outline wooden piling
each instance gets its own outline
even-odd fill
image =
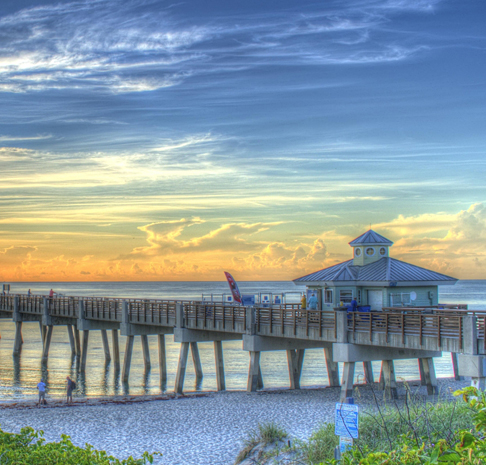
[[[133,349],[134,340],[134,336],[127,336],[126,339],[126,345],[124,357],[124,361],[122,373],[122,380],[124,383],[128,383],[131,361]]]
[[[454,379],[457,381],[461,381],[465,378],[464,377],[459,375],[458,368],[458,364],[457,353],[452,352],[451,354],[453,370],[454,375]]]
[[[250,362],[248,379],[247,390],[249,392],[256,392],[259,387],[259,379],[261,375],[260,364],[260,351],[250,351]]]
[[[48,359],[48,355],[53,331],[53,327],[54,326],[50,325],[46,327],[46,333],[43,346],[42,363],[46,363]]]
[[[166,357],[165,338],[165,334],[158,334],[158,345],[159,367],[160,385],[165,388],[167,381],[167,364]]]
[[[374,382],[374,377],[372,363],[371,361],[365,361],[367,362],[363,362],[364,374],[366,383],[369,384]]]
[[[434,363],[433,358],[425,358],[420,360],[424,361],[423,362],[423,367],[425,382],[426,387],[427,385],[427,392],[429,396],[434,395],[438,393],[438,389],[436,376]]]
[[[119,345],[118,330],[113,328],[112,333],[112,337],[113,355],[115,367],[115,371],[120,369],[120,352]]]
[[[426,381],[424,368],[424,364],[423,359],[420,358],[418,359],[419,373],[421,384],[422,386],[426,386]]]
[[[344,364],[340,398],[340,402],[345,402],[347,397],[353,397],[353,391],[355,368],[355,362],[345,362]]]
[[[84,330],[83,333],[82,349],[81,356],[80,371],[84,373],[86,368],[87,356],[88,351],[89,335],[89,330]]]
[[[15,321],[15,337],[14,342],[13,355],[19,355],[21,350],[22,342],[22,330],[21,332],[22,327],[22,323],[21,321],[17,321],[16,323]]]
[[[186,342],[182,342],[176,376],[175,385],[175,391],[178,395],[183,393],[183,388],[186,368],[189,349],[189,344],[191,343]]]
[[[290,383],[290,389],[300,389],[300,372],[299,368],[298,355],[296,349],[287,350],[287,356],[289,373]]]
[[[225,380],[224,365],[223,352],[222,341],[214,341],[215,363],[216,371],[217,391],[225,391]]]
[[[71,350],[72,355],[75,355],[76,351],[74,338],[73,331],[73,326],[71,325],[67,325],[67,330],[70,344]]]
[[[107,332],[107,330],[101,330],[101,334],[103,347],[104,351],[105,358],[105,362],[107,363],[111,361],[111,358],[109,346]]]
[[[203,377],[203,373],[202,368],[197,342],[191,342],[190,345],[191,353],[193,360],[196,377],[196,383],[198,384],[202,381]]]
[[[394,399],[398,398],[396,379],[395,377],[394,362],[393,360],[383,360],[382,367],[385,392],[386,397],[390,399]]]
[[[74,328],[75,345],[76,355],[78,357],[80,357],[82,352],[81,350],[80,331],[76,328]]]
[[[141,335],[141,340],[142,346],[143,356],[145,371],[149,371],[151,367],[150,356],[149,348],[148,337],[147,335]]]
[[[333,361],[332,348],[324,348],[324,352],[326,365],[327,369],[329,384],[330,387],[336,387],[340,386],[339,373],[339,367],[338,363]]]

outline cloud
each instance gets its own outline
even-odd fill
[[[424,44],[410,44],[398,34],[390,42],[374,34],[385,22],[391,35],[390,16],[403,9],[427,12],[434,9],[438,1],[400,1],[372,2],[368,5],[344,3],[340,8],[327,9],[304,5],[295,10],[256,14],[242,10],[237,19],[219,14],[208,20],[191,16],[187,8],[175,5],[171,8],[154,8],[149,12],[144,1],[120,1],[74,2],[23,9],[0,19],[0,37],[2,44],[0,55],[0,90],[4,92],[38,92],[50,89],[78,89],[116,93],[147,92],[180,85],[192,76],[212,74],[216,72],[230,73],[273,64],[298,65],[304,63],[321,66],[328,65],[383,63],[404,60],[427,49]]]

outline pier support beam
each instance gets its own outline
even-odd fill
[[[66,325],[71,349],[71,354],[74,355],[75,355],[76,351],[74,338],[73,331],[73,326],[71,325]]]
[[[80,331],[76,328],[74,328],[75,347],[76,352],[76,356],[80,357],[82,352],[81,353],[81,348]]]
[[[223,352],[222,341],[214,341],[215,363],[216,372],[217,390],[219,391],[223,391],[226,389],[225,384],[224,361],[223,356]]]
[[[182,342],[180,352],[175,382],[175,391],[178,395],[183,393],[183,389],[185,374],[190,342]]]
[[[457,353],[452,352],[451,354],[452,364],[453,368],[454,378],[456,381],[460,381],[464,379],[464,377],[459,375],[459,370],[458,366]]]
[[[353,389],[355,369],[355,362],[345,362],[344,364],[340,398],[340,402],[345,402],[347,397],[353,397]]]
[[[164,390],[167,382],[167,367],[166,354],[165,339],[165,335],[159,333],[158,338],[158,351],[159,361],[160,385]]]
[[[146,335],[142,335],[140,336],[141,340],[142,348],[144,364],[145,371],[149,371],[151,367],[150,356],[149,347],[148,336]]]
[[[486,355],[481,355],[457,354],[459,373],[460,376],[464,376],[471,377],[471,386],[475,387],[482,390],[486,390]]]
[[[195,371],[196,379],[196,384],[198,384],[202,381],[203,377],[203,374],[201,362],[198,347],[198,343],[196,342],[190,342],[190,347]]]
[[[21,350],[22,342],[22,330],[21,332],[22,326],[22,322],[20,321],[16,321],[15,324],[15,337],[14,342],[13,355],[19,355]]]
[[[48,359],[48,355],[53,331],[53,326],[51,326],[53,325],[47,326],[45,338],[43,347],[42,362],[42,363],[46,363]]]
[[[327,369],[329,384],[330,387],[336,387],[340,386],[339,373],[339,367],[338,363],[333,361],[332,346],[326,347],[324,349],[325,360]]]
[[[128,383],[131,363],[132,354],[133,352],[134,336],[127,336],[126,341],[126,345],[125,350],[123,367],[122,374],[122,380],[124,383]]]
[[[120,368],[120,352],[119,345],[118,330],[113,328],[112,333],[112,337],[113,355],[115,367],[115,369],[117,372]]]
[[[83,374],[84,373],[86,369],[87,355],[88,351],[89,335],[89,330],[84,330],[83,333],[82,350],[81,359],[80,370]]]
[[[438,389],[436,376],[434,363],[433,358],[425,358],[419,359],[422,363],[423,373],[424,378],[420,384],[427,386],[427,392],[429,396],[438,394]]]
[[[394,364],[394,360],[383,360],[382,365],[385,394],[389,399],[394,399],[398,398],[396,380],[395,375]]]
[[[289,371],[290,385],[290,389],[300,389],[300,381],[305,353],[305,349],[292,349],[287,351],[287,356]]]
[[[247,390],[249,392],[256,392],[259,387],[259,380],[261,379],[260,358],[260,351],[250,351],[250,363],[248,379]]]
[[[372,363],[371,361],[364,361],[363,364],[365,380],[366,383],[369,384],[374,382],[374,377]]]
[[[107,332],[107,330],[102,329],[101,332],[101,334],[103,346],[105,358],[105,362],[107,363],[111,361],[111,358],[109,346]]]

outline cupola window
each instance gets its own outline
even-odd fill
[[[356,248],[355,251],[355,256],[357,256],[357,257],[361,255],[361,250],[360,248]]]
[[[375,253],[375,249],[372,247],[368,247],[367,249],[366,247],[365,253],[366,251],[366,255],[371,256],[373,256]]]
[[[381,247],[380,249],[380,253],[383,257],[386,253],[386,249],[383,247]]]

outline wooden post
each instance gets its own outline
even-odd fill
[[[103,347],[104,351],[105,358],[105,362],[107,363],[111,361],[111,358],[109,346],[107,332],[107,330],[101,330],[101,334]]]
[[[161,387],[165,388],[167,381],[167,364],[166,357],[165,338],[165,334],[158,334],[158,345],[159,363],[160,381]]]
[[[383,373],[383,362],[382,360],[380,371],[379,384],[379,388],[382,390],[386,389],[385,388],[385,383]]]
[[[394,364],[393,360],[383,360],[382,367],[383,371],[383,375],[385,390],[385,395],[389,398],[398,398],[397,388],[394,368]]]
[[[42,359],[42,363],[46,363],[48,358],[48,354],[49,352],[52,335],[53,330],[53,326],[51,325],[47,326],[43,349]]]
[[[196,382],[197,384],[201,382],[203,378],[202,366],[201,363],[197,342],[191,342],[190,345],[192,358],[193,358],[194,367],[196,376]]]
[[[82,347],[81,358],[80,371],[84,373],[86,368],[87,356],[88,350],[89,334],[89,330],[84,330],[83,333],[83,338]]]
[[[424,367],[424,359],[420,358],[418,360],[419,372],[421,384],[423,386],[427,385],[426,384],[425,374]]]
[[[112,333],[113,357],[114,358],[115,370],[119,370],[120,368],[120,351],[119,347],[118,330],[113,328]]]
[[[365,379],[366,383],[369,384],[374,382],[374,376],[373,372],[372,363],[371,361],[365,361],[367,362],[363,362],[363,364]]]
[[[433,358],[423,358],[423,367],[424,371],[425,383],[427,387],[427,391],[428,395],[434,395],[438,393],[438,389],[436,376],[434,363]]]
[[[183,388],[186,368],[189,349],[189,344],[191,343],[186,342],[182,342],[176,376],[175,383],[175,391],[178,395],[183,393]]]
[[[22,322],[20,321],[16,321],[15,324],[15,337],[14,342],[13,355],[19,355],[21,350],[22,340],[22,334],[21,330],[22,326]]]
[[[247,392],[256,392],[259,386],[258,385],[259,377],[261,376],[260,363],[260,351],[250,351],[250,363],[248,379],[247,388]]]
[[[71,350],[71,354],[74,355],[75,355],[76,351],[75,346],[73,331],[73,329],[72,325],[67,325],[67,330],[70,344]]]
[[[75,346],[76,350],[76,354],[79,358],[80,357],[82,352],[81,351],[80,331],[76,328],[74,328]]]
[[[259,362],[258,364],[258,371],[257,388],[258,390],[262,390],[264,388],[264,384],[262,375],[261,366]]]
[[[340,398],[340,402],[345,402],[346,398],[353,397],[353,389],[355,369],[355,362],[345,362],[343,369],[343,374],[341,390]]]
[[[131,361],[133,349],[134,340],[134,336],[127,336],[126,339],[126,345],[124,357],[124,361],[122,373],[122,380],[124,383],[128,383]]]
[[[45,334],[45,328],[42,324],[42,321],[39,321],[39,326],[41,339],[42,345],[44,344]]]
[[[287,350],[287,355],[289,371],[290,383],[290,389],[300,389],[300,373],[298,359],[297,351],[293,349],[289,349],[291,350]]]
[[[459,375],[458,372],[458,366],[457,353],[452,352],[451,355],[453,368],[454,378],[455,380],[460,381],[464,379],[464,377]]]
[[[216,368],[216,372],[217,390],[220,391],[225,391],[225,382],[224,365],[223,352],[222,341],[214,341],[215,363]]]
[[[339,367],[338,363],[333,361],[332,348],[324,348],[324,352],[327,370],[328,374],[329,386],[332,387],[336,387],[340,386],[339,373]]]
[[[141,340],[142,346],[143,356],[145,371],[149,371],[151,367],[150,356],[149,348],[148,337],[147,335],[141,335]]]

